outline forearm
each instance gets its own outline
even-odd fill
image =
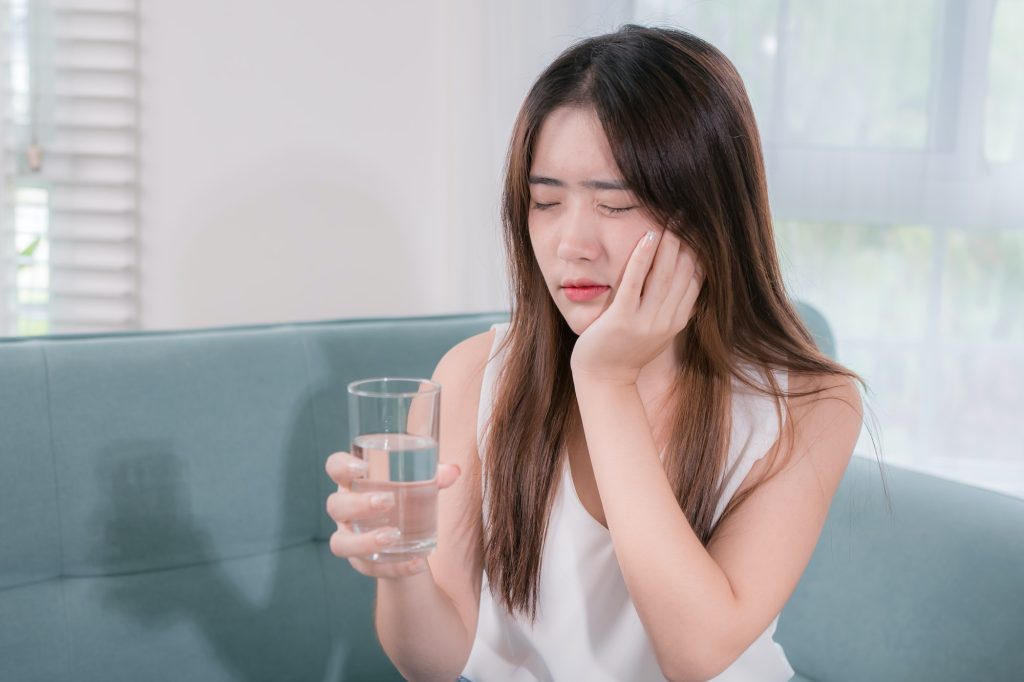
[[[472,639],[452,600],[437,585],[430,571],[405,578],[378,580],[375,620],[378,636],[383,649],[405,678],[414,682],[440,680],[450,682],[459,676],[470,654]]]
[[[715,666],[730,645],[726,638],[738,604],[726,574],[705,549],[680,508],[664,472],[641,399],[635,386],[577,385],[577,396],[589,453],[616,555],[630,595],[664,669],[675,671],[697,671]]]

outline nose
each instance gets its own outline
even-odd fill
[[[565,261],[582,260],[592,261],[596,259],[600,252],[600,245],[595,217],[591,215],[584,206],[578,204],[574,206],[568,206],[562,217],[559,227],[559,242],[556,256]]]

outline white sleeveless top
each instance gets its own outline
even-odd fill
[[[653,649],[627,591],[608,530],[590,515],[577,496],[566,457],[552,509],[541,564],[538,618],[534,624],[509,614],[492,596],[484,574],[477,630],[470,656],[462,675],[473,682],[577,681],[606,682],[664,680]],[[725,476],[729,478],[715,514],[715,522],[753,465],[775,441],[779,430],[773,400],[749,392],[734,390],[732,436]],[[791,679],[793,672],[780,646],[772,640],[778,617],[768,628],[726,671],[713,679],[717,682],[773,682]],[[497,376],[506,351],[495,353],[508,328],[507,324],[493,325],[496,332],[490,360],[485,368],[478,417],[478,443],[481,459],[485,456],[482,439],[491,411]],[[775,374],[783,390],[789,377],[784,373]]]

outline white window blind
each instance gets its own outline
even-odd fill
[[[138,21],[136,0],[7,0],[4,4],[3,168],[0,266],[1,332],[10,335],[81,332],[137,328],[139,321],[138,288]]]

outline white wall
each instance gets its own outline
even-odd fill
[[[141,299],[144,328],[167,328],[365,316],[420,314],[496,309],[505,306],[503,263],[497,224],[498,179],[511,119],[532,78],[565,44],[585,33],[616,25],[627,17],[629,3],[621,0],[507,3],[451,0],[440,2],[329,2],[325,0],[140,0],[142,57],[141,162]]]

